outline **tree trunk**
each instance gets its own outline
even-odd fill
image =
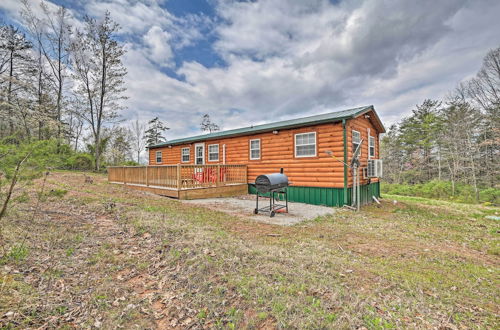
[[[106,48],[103,44],[102,54],[103,58],[102,57],[101,78],[101,83],[100,100],[99,107],[97,111],[97,127],[96,150],[95,148],[96,154],[96,171],[100,171],[100,152],[101,154],[100,145],[100,139],[101,125],[102,117],[104,109],[104,102],[106,90],[106,77],[107,63]]]
[[[14,125],[12,107],[11,103],[12,99],[12,90],[13,70],[13,51],[11,51],[10,53],[10,57],[9,80],[8,84],[7,105],[8,109],[9,125],[9,133],[11,136],[14,132]]]
[[[39,46],[38,63],[39,68],[38,81],[38,116],[42,116],[43,111],[42,102],[43,104],[42,97],[43,92],[42,89],[42,55],[41,46]],[[44,124],[42,119],[39,119],[38,124],[38,139],[41,140],[43,139],[43,130]]]
[[[100,145],[100,133],[98,130],[95,140],[95,171],[99,171],[100,169],[100,152],[101,154]]]
[[[470,159],[472,170],[472,175],[473,185],[475,193],[475,201],[478,202],[479,198],[479,193],[477,185],[476,170],[476,168],[474,158],[475,150],[473,153],[472,150],[473,146],[470,137],[470,136],[467,132],[467,139],[469,159]]]
[[[26,155],[23,159],[18,162],[14,171],[5,199],[3,203],[2,208],[0,211],[0,221],[4,216],[5,214],[13,192],[18,179],[20,169],[23,163],[30,157],[31,153],[31,151],[26,154]]]
[[[441,181],[441,150],[439,145],[438,148],[438,180]]]
[[[58,84],[57,105],[57,134],[58,146],[60,145],[61,135],[61,109],[62,95],[63,85],[62,68],[61,64],[62,60],[61,50],[62,46],[62,42],[60,38],[59,37],[58,46]]]

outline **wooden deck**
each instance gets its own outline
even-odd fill
[[[136,166],[108,167],[108,180],[110,183],[121,184],[133,189],[151,192],[160,195],[181,199],[196,199],[233,196],[247,193],[247,165],[187,165],[179,164],[177,165]]]

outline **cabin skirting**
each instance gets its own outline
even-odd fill
[[[294,202],[299,202],[308,204],[341,207],[345,204],[351,205],[352,188],[348,188],[348,199],[346,204],[344,199],[344,188],[307,187],[295,186],[290,186],[288,189],[288,200]],[[372,196],[379,198],[380,196],[380,182],[375,182],[368,185],[361,185],[360,188],[361,204],[364,205],[369,204],[373,202]],[[251,194],[256,194],[256,189],[254,184],[248,184],[248,192]]]

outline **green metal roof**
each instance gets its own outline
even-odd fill
[[[162,143],[150,146],[147,148],[156,148],[165,146],[181,144],[207,140],[223,138],[242,135],[250,135],[274,130],[294,128],[325,123],[332,122],[337,122],[346,119],[354,118],[371,110],[375,113],[373,105],[332,112],[306,117],[282,121],[270,123],[235,129],[188,137],[172,140]],[[377,115],[375,119],[380,125],[383,132],[385,132],[385,130]]]

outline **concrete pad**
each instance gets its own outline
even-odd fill
[[[304,221],[313,219],[317,217],[335,213],[336,209],[332,207],[313,205],[293,202],[289,202],[289,213],[278,213],[272,218],[268,215],[262,214],[254,215],[255,203],[255,195],[244,195],[235,197],[221,198],[216,198],[189,200],[181,200],[181,202],[191,204],[203,206],[229,214],[240,217],[244,217],[255,221],[278,225],[293,225]],[[262,198],[259,201],[259,207],[263,207],[268,205],[270,199]]]

